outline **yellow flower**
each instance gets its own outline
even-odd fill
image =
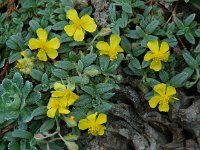
[[[99,48],[100,52],[100,55],[108,55],[110,59],[111,60],[116,59],[119,52],[123,52],[124,51],[119,44],[121,40],[121,39],[118,35],[112,34],[110,38],[110,46],[107,42],[101,41],[99,41],[96,46],[98,50]]]
[[[148,48],[152,51],[148,51],[144,57],[145,62],[146,61],[150,61],[149,60],[153,59],[153,60],[150,65],[150,68],[156,71],[157,71],[161,70],[162,66],[161,61],[167,62],[170,54],[169,47],[168,43],[164,41],[161,44],[160,48],[159,49],[159,44],[158,40],[153,40],[155,41],[151,41],[147,43]]]
[[[36,30],[37,35],[39,39],[31,38],[29,41],[28,45],[31,50],[38,49],[39,49],[39,51],[37,55],[38,59],[42,61],[47,61],[47,54],[49,58],[54,59],[58,56],[58,54],[57,50],[60,46],[60,42],[58,38],[56,37],[52,39],[49,41],[47,41],[48,34],[44,29],[40,28]]]
[[[175,100],[179,100],[176,98],[172,96],[176,94],[176,90],[175,88],[171,86],[167,86],[166,84],[162,83],[161,83],[154,86],[154,91],[156,92],[153,97],[149,100],[149,104],[151,108],[155,108],[159,103],[159,111],[164,112],[168,112],[169,110],[169,103],[173,103]]]
[[[25,74],[30,74],[31,71],[34,65],[33,58],[29,58],[27,57],[25,52],[23,52],[25,51],[21,52],[21,54],[24,58],[17,60],[16,67],[19,68],[20,71]]]
[[[107,128],[103,125],[100,125],[107,122],[107,115],[102,113],[99,114],[97,118],[97,112],[88,116],[87,117],[86,119],[81,119],[79,122],[78,126],[80,130],[90,129],[88,131],[88,133],[93,135],[95,136],[99,135],[103,135],[104,134],[104,130]]]
[[[93,18],[92,18],[87,14],[83,16],[80,19],[77,12],[75,9],[71,9],[67,11],[67,15],[66,13],[68,19],[71,20],[72,24],[68,25],[65,26],[64,29],[67,35],[70,36],[74,36],[74,40],[77,41],[83,41],[84,37],[84,30],[91,33],[95,31],[97,27],[97,26]]]
[[[69,114],[70,112],[67,108],[68,106],[73,105],[75,101],[80,97],[74,93],[70,90],[65,87],[65,85],[56,82],[54,85],[54,87],[55,91],[51,91],[52,94],[48,104],[47,107],[48,111],[47,112],[47,116],[51,118],[54,118],[57,111],[61,114]]]

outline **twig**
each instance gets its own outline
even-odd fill
[[[4,67],[1,73],[0,74],[0,80],[2,80],[7,73],[9,65],[9,60],[7,58],[4,64]]]

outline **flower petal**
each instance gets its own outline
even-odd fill
[[[171,96],[176,94],[176,89],[174,87],[170,86],[168,86],[166,92],[166,96]]]
[[[47,109],[49,109],[53,107],[57,106],[57,100],[53,98],[50,98],[50,99],[47,105]]]
[[[67,105],[69,106],[74,104],[74,102],[80,97],[74,93],[72,91],[68,92],[70,93],[69,96]]]
[[[125,51],[121,48],[122,47],[118,45],[115,49],[116,52],[123,52]]]
[[[159,50],[159,45],[158,40],[153,40],[155,41],[149,41],[147,44],[148,47],[153,53],[157,53]]]
[[[169,104],[161,104],[163,105],[159,105],[159,111],[162,112],[169,112]]]
[[[113,49],[115,49],[119,44],[121,40],[121,39],[118,35],[114,34],[112,34],[110,38],[110,47]]]
[[[170,51],[169,51],[164,54],[163,55],[163,61],[166,62],[168,61],[170,53]]]
[[[67,18],[74,22],[74,23],[78,21],[79,21],[79,17],[77,11],[75,9],[71,9],[67,11]]]
[[[162,66],[160,59],[159,61],[157,61],[153,60],[150,65],[150,68],[156,71],[157,71],[161,70]]]
[[[74,36],[74,40],[77,41],[83,41],[84,37],[84,35],[83,31],[81,27],[80,27],[76,29]]]
[[[48,48],[54,49],[58,49],[60,46],[60,40],[56,37],[50,40],[51,41],[46,42],[45,46]]]
[[[99,136],[103,135],[106,128],[106,127],[102,125],[99,127],[98,134],[99,135],[101,135]]]
[[[149,61],[149,60],[153,59],[153,55],[152,52],[149,51],[145,54],[144,59],[145,61]]]
[[[58,110],[60,114],[69,114],[70,112],[68,109],[61,107],[60,106]]]
[[[58,51],[55,49],[51,48],[47,48],[46,50],[45,48],[46,54],[47,54],[49,58],[54,59],[58,56]]]
[[[29,41],[28,45],[31,50],[41,48],[41,42],[37,39],[33,38],[32,37]]]
[[[107,56],[109,53],[110,48],[108,44],[108,43],[103,41],[99,41],[96,45],[96,48],[100,50],[100,55],[106,54]]]
[[[161,98],[160,96],[154,96],[148,101],[151,108],[155,108],[158,104],[160,102]]]
[[[57,91],[62,91],[66,90],[66,89],[65,85],[58,82],[55,82],[54,85],[54,89]]]
[[[66,25],[64,28],[65,31],[68,36],[73,36],[77,28],[76,24],[72,24],[70,25]]]
[[[160,51],[161,53],[165,53],[169,50],[169,46],[167,42],[163,41],[161,44]]]
[[[37,35],[39,39],[40,40],[44,42],[46,42],[48,34],[44,29],[40,28],[36,30]]]
[[[38,59],[42,61],[47,61],[47,56],[44,50],[42,49],[40,49],[37,55]]]
[[[102,113],[100,113],[97,118],[96,121],[97,124],[99,125],[107,122],[107,115]]]
[[[94,123],[96,120],[97,112],[88,116],[87,117],[87,118],[89,121]]]
[[[78,127],[80,130],[84,130],[88,128],[89,128],[90,124],[88,120],[86,119],[81,119],[79,122]]]
[[[96,30],[97,26],[93,18],[92,18],[88,15],[87,14],[81,17],[81,27],[85,30],[89,32],[94,32]]]
[[[54,118],[57,110],[57,108],[55,107],[50,109],[47,111],[47,116],[51,118]]]
[[[162,97],[164,95],[165,97],[166,89],[166,84],[162,83],[160,83],[154,86],[154,91],[161,95]]]

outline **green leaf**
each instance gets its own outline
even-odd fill
[[[194,6],[200,10],[200,5],[199,0],[190,0],[190,3]]]
[[[105,113],[111,110],[113,106],[112,104],[105,102],[104,103],[98,106],[94,109],[95,112],[99,112],[100,114],[100,112]]]
[[[74,142],[66,141],[65,143],[68,149],[69,150],[78,150],[78,145]]]
[[[32,78],[38,81],[42,81],[41,80],[43,74],[40,70],[32,69],[30,75]]]
[[[137,69],[141,69],[141,66],[139,60],[136,58],[135,58],[131,60],[130,65],[135,68]]]
[[[200,29],[196,29],[198,30],[195,30],[195,33],[197,37],[200,37]]]
[[[131,54],[131,52],[132,46],[131,48],[131,43],[126,37],[122,36],[121,39],[121,45],[125,52],[129,54]]]
[[[80,107],[83,106],[84,106],[90,103],[92,100],[91,96],[84,94],[86,95],[81,95],[78,99],[74,105],[75,106],[79,107],[80,105]]]
[[[68,73],[65,71],[61,69],[53,69],[52,72],[53,75],[59,78],[64,79],[68,76]]]
[[[32,31],[35,32],[38,28],[42,28],[41,27],[37,21],[33,20],[31,20],[30,22],[29,20],[29,25]]]
[[[49,83],[48,75],[45,73],[42,75],[41,82],[43,84],[48,85]]]
[[[102,94],[111,90],[114,88],[112,84],[106,83],[100,83],[96,85],[96,91],[100,94]]]
[[[159,72],[159,76],[162,81],[162,82],[166,83],[169,79],[169,74],[165,71],[163,70]]]
[[[89,66],[96,60],[97,56],[97,54],[88,54],[81,59],[81,60],[83,64],[84,67],[88,67]]]
[[[147,84],[153,88],[154,86],[160,83],[160,82],[155,79],[151,78],[147,78],[146,81],[147,79]]]
[[[20,114],[21,114],[22,121],[25,123],[26,123],[32,120],[31,114],[31,110],[27,108],[23,108],[25,109],[22,109]]]
[[[185,37],[187,40],[188,41],[192,44],[195,44],[195,39],[192,33],[190,32],[186,32],[185,35]]]
[[[144,31],[138,26],[136,26],[136,30],[137,34],[141,37],[145,37],[146,35]]]
[[[146,33],[150,34],[154,32],[158,27],[159,25],[159,21],[157,20],[153,20],[153,21],[149,23],[146,27],[145,32],[146,30]]]
[[[197,69],[199,66],[197,61],[191,56],[189,52],[184,52],[183,55],[183,57],[188,65],[194,69]]]
[[[32,118],[37,116],[44,115],[46,114],[47,110],[47,106],[40,106],[38,107],[32,111],[31,116]]]
[[[183,29],[185,27],[183,23],[179,18],[175,16],[174,19],[174,20],[176,24],[179,29]]]
[[[30,132],[22,130],[15,129],[12,133],[12,136],[16,138],[29,139],[30,140],[33,136]]]
[[[171,85],[177,88],[177,87],[181,87],[184,86],[184,85],[186,81],[192,74],[194,70],[190,68],[187,68],[185,69],[180,73],[176,75],[173,77],[172,78],[170,81],[170,85]]]
[[[184,20],[184,23],[187,28],[192,22],[193,21],[194,21],[196,14],[194,13],[190,15]]]
[[[89,86],[84,86],[80,88],[82,89],[82,90],[89,94],[93,96],[94,94],[95,96],[95,92],[94,88],[93,88]]]
[[[9,64],[10,64],[21,58],[21,54],[18,52],[14,52],[10,54],[12,55],[9,56]]]
[[[50,120],[46,120],[42,125],[40,128],[40,132],[46,132],[53,128],[55,124],[55,120],[53,119],[48,119]]]
[[[54,65],[59,68],[65,70],[72,70],[74,68],[73,64],[69,61],[57,61]]]
[[[12,81],[15,83],[16,83],[17,87],[21,90],[23,86],[23,78],[19,72],[16,72],[13,77]]]
[[[123,11],[128,13],[132,13],[132,9],[131,5],[127,3],[123,3],[122,6]]]
[[[106,71],[109,65],[110,61],[108,57],[103,55],[102,55],[99,57],[100,67],[102,71]]]
[[[67,21],[60,21],[56,23],[52,26],[52,29],[56,31],[63,30],[64,30],[64,26],[68,24]]]

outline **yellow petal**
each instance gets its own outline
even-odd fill
[[[125,51],[121,48],[122,47],[118,45],[115,49],[116,52],[123,52]]]
[[[175,95],[176,93],[176,89],[174,87],[170,86],[168,86],[166,91],[166,95],[169,96]]]
[[[51,97],[47,105],[48,110],[49,109],[53,107],[57,106],[57,102],[56,99],[52,98]]]
[[[60,98],[64,96],[65,95],[64,91],[51,91],[52,95],[51,96],[55,98]]]
[[[39,60],[43,61],[47,61],[47,56],[44,50],[42,49],[41,48],[38,52],[37,56]]]
[[[106,128],[106,127],[102,125],[99,127],[98,134],[99,135],[101,135],[99,136],[103,135]]]
[[[66,89],[65,85],[62,84],[58,82],[54,83],[54,89],[57,91],[62,91],[66,90]]]
[[[74,36],[74,40],[77,41],[83,41],[84,37],[84,35],[83,31],[81,27],[80,27],[76,29]]]
[[[160,51],[161,53],[165,53],[169,50],[169,46],[167,42],[163,41],[161,44]]]
[[[52,108],[47,111],[47,116],[51,118],[54,118],[57,110],[57,108]]]
[[[164,54],[163,55],[163,61],[166,62],[168,61],[170,53],[170,51],[169,51]]]
[[[153,96],[148,102],[151,108],[155,108],[158,104],[160,102],[161,98],[160,96]]]
[[[41,42],[37,39],[33,38],[32,37],[29,41],[28,45],[31,50],[41,48]]]
[[[99,125],[107,122],[107,115],[102,113],[100,113],[97,118],[96,121],[97,124]]]
[[[157,61],[153,60],[150,65],[150,68],[156,71],[157,71],[161,70],[162,66],[160,59],[159,61]]]
[[[80,97],[74,93],[71,91],[70,90],[68,101],[68,105],[67,103],[68,106],[73,105],[75,101]]]
[[[36,30],[37,35],[40,40],[44,42],[46,42],[48,34],[44,29],[40,28]]]
[[[46,42],[45,46],[48,48],[54,49],[58,49],[60,46],[60,40],[56,37],[50,40],[51,41]]]
[[[159,111],[162,112],[168,112],[169,110],[169,105],[167,104],[161,104],[163,105],[159,105]]]
[[[88,128],[89,128],[90,124],[88,120],[86,119],[81,119],[79,122],[78,127],[80,130],[84,130]]]
[[[162,97],[164,95],[165,97],[166,89],[166,84],[162,83],[160,83],[154,86],[154,91],[161,95]]]
[[[73,36],[77,28],[76,24],[71,24],[73,25],[66,25],[64,28],[65,31],[68,36]]]
[[[93,18],[92,18],[88,15],[87,14],[81,17],[81,27],[85,30],[89,32],[94,32],[96,30],[97,26]]]
[[[153,59],[153,55],[152,52],[149,51],[145,54],[144,59],[145,61],[149,61],[149,60]]]
[[[96,113],[89,115],[87,118],[89,121],[94,122],[96,121],[97,111]]]
[[[114,34],[112,34],[110,38],[110,45],[112,49],[115,49],[119,44],[121,40],[121,39],[118,35]]]
[[[60,114],[69,114],[70,112],[68,109],[61,107],[60,106],[58,110]]]
[[[147,44],[148,47],[153,53],[157,53],[159,50],[159,45],[158,40],[153,40],[155,41],[149,41]]]
[[[48,48],[46,50],[45,48],[46,54],[47,54],[49,58],[54,59],[58,56],[58,53],[56,49]]]
[[[109,50],[110,48],[107,42],[101,41],[99,41],[96,45],[97,49],[100,49],[98,50],[103,51],[109,53]]]
[[[74,23],[78,21],[79,21],[79,19],[77,11],[75,9],[71,9],[67,11],[67,18],[74,22]]]

